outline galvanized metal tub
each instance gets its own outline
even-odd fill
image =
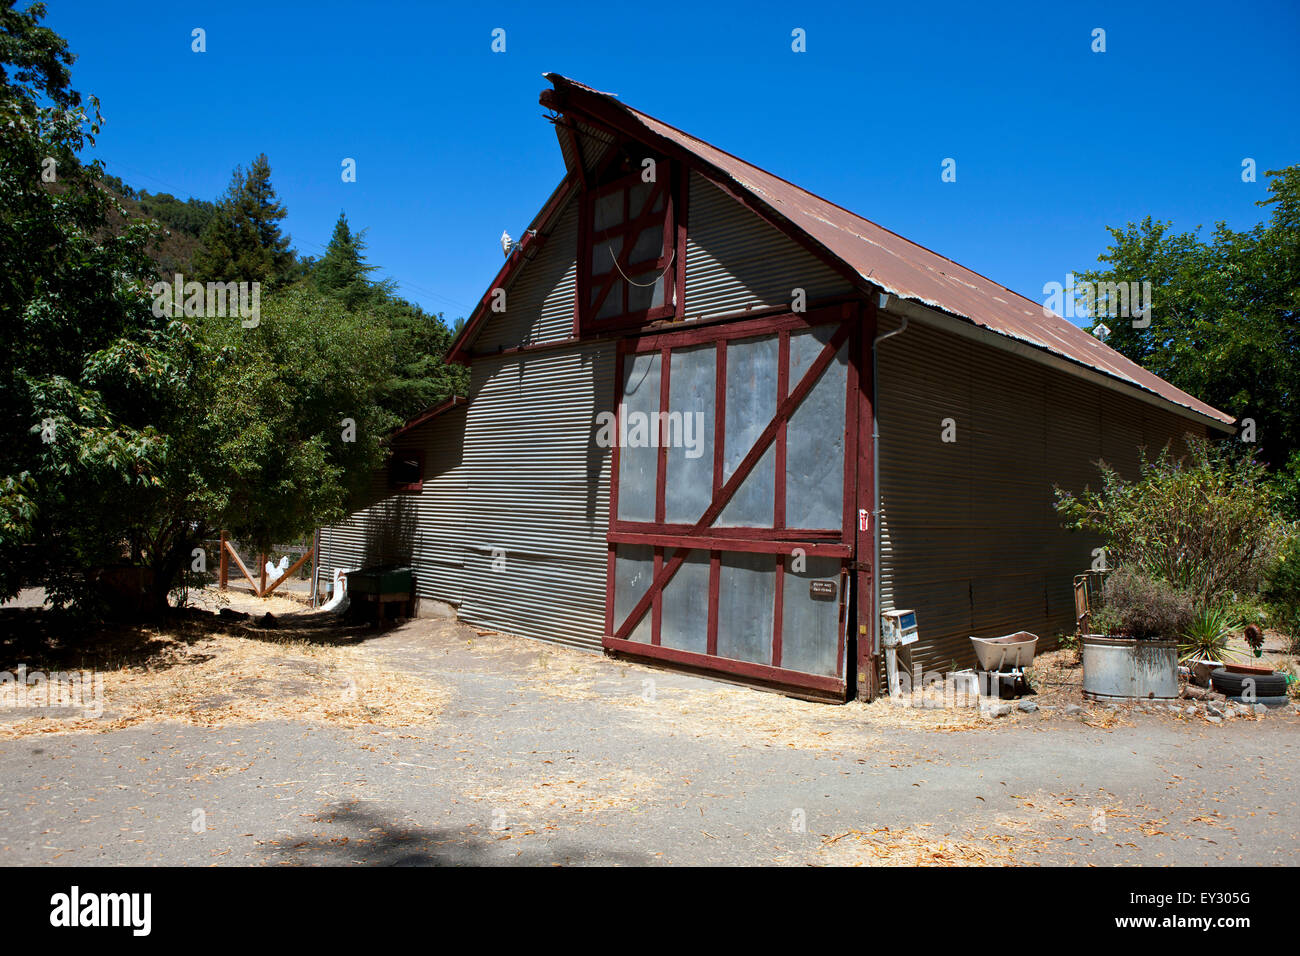
[[[1033,633],[1021,631],[1014,634],[992,638],[970,637],[981,670],[990,671],[1001,671],[1016,667],[1025,668],[1032,663],[1038,638]]]
[[[1081,640],[1084,696],[1096,699],[1176,699],[1179,691],[1177,675],[1178,655],[1176,642],[1105,637],[1100,635],[1084,635]]]

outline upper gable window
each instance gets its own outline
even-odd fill
[[[602,183],[585,192],[583,208],[587,237],[585,322],[594,324],[643,322],[669,317],[675,313],[676,288],[674,207],[671,172],[668,161],[659,159],[649,169],[638,162],[625,161],[634,171],[611,170]]]

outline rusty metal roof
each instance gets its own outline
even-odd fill
[[[781,221],[798,229],[863,279],[895,297],[919,303],[1116,378],[1223,424],[1233,424],[1234,418],[1186,393],[1143,368],[1046,307],[870,221],[621,102],[617,98],[553,73],[545,76],[564,95],[566,105],[581,110],[584,100],[594,100],[621,112],[653,138],[665,140],[710,166],[721,181],[745,192]]]

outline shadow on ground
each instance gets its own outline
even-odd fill
[[[128,623],[91,624],[63,612],[45,608],[0,608],[0,671],[14,672],[22,664],[30,670],[105,670],[126,667],[146,667],[161,671],[182,662],[193,665],[209,658],[201,654],[175,655],[176,644],[193,645],[217,634],[276,644],[304,643],[322,646],[345,646],[359,644],[383,635],[385,631],[367,624],[346,622],[334,613],[308,610],[277,616],[222,614],[194,607],[175,609],[160,618]]]
[[[461,828],[412,828],[400,826],[351,802],[320,813],[315,821],[341,831],[330,837],[319,833],[298,837],[289,837],[267,848],[268,864],[316,866],[364,865],[375,866],[490,866],[606,865],[643,866],[656,862],[650,854],[630,851],[594,850],[579,843],[508,831],[497,832],[477,827]]]

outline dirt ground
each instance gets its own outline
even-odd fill
[[[919,865],[1249,863],[1297,863],[1296,707],[1211,724],[1204,715],[1142,704],[1118,708],[1082,704],[1069,650],[1042,656],[1035,670],[1038,709],[992,716],[986,708],[812,703],[438,620],[415,620],[385,631],[346,627],[295,602],[200,594],[203,609],[158,629],[126,629],[88,651],[71,635],[43,635],[40,654],[11,627],[0,631],[0,667],[93,668],[102,678],[102,714],[51,708],[0,708],[0,863],[367,864],[732,864]]]

